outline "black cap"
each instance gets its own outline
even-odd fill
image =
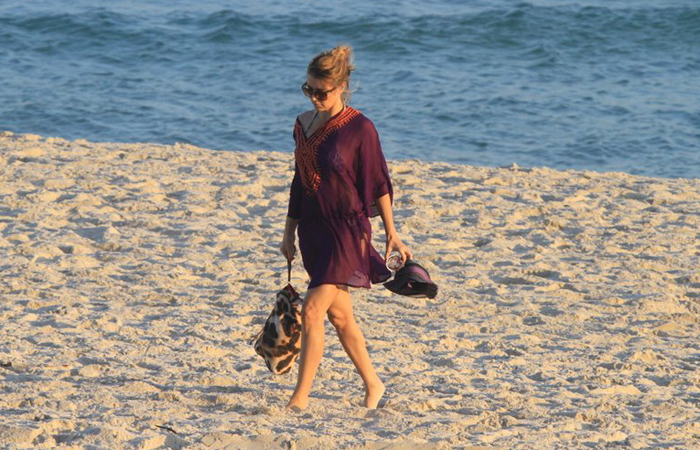
[[[421,298],[426,297],[432,299],[436,297],[438,290],[437,284],[433,283],[427,270],[415,261],[411,260],[407,260],[403,267],[396,272],[392,280],[383,284],[386,288],[395,293],[401,295],[416,298]]]

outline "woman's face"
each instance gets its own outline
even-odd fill
[[[340,102],[342,105],[342,99],[341,97],[343,90],[342,86],[335,86],[329,81],[315,78],[311,76],[307,77],[306,85],[310,88],[306,95],[309,96],[314,108],[318,111],[330,111]]]

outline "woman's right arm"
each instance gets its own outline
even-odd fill
[[[288,261],[292,261],[294,259],[296,251],[295,241],[295,237],[296,229],[298,224],[298,220],[290,217],[287,217],[285,226],[283,239],[281,247],[281,251],[282,253]]]
[[[295,235],[298,223],[301,213],[302,188],[299,171],[295,163],[295,171],[290,190],[290,195],[288,211],[281,248],[282,253],[289,262],[293,260],[296,252],[295,241]]]

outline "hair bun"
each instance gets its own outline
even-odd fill
[[[354,70],[353,59],[353,51],[351,46],[345,44],[341,44],[336,47],[331,51],[337,59],[342,59],[347,66],[350,72]]]

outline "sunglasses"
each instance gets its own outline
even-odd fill
[[[311,87],[305,82],[301,87],[302,91],[306,96],[310,98],[314,97],[320,101],[325,101],[329,93],[335,90],[337,87],[327,90],[315,89]]]

